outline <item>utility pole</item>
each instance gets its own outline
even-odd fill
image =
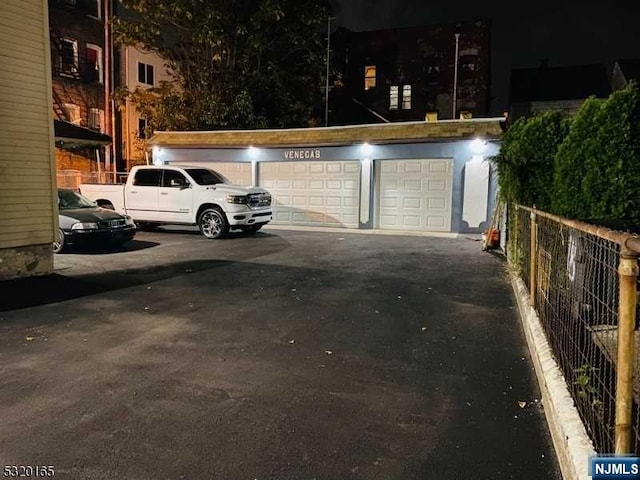
[[[325,95],[325,127],[328,126],[329,104],[329,83],[330,61],[330,47],[331,25],[331,20],[335,17],[328,16],[327,27],[327,39],[326,62],[326,72]]]
[[[460,32],[458,27],[455,33],[455,50],[454,73],[453,91],[452,114],[452,119],[456,119],[457,88],[458,68],[459,46],[459,42]]]

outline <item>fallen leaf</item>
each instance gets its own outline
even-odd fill
[[[524,409],[526,407],[527,403],[523,401],[518,401],[518,404],[521,409]]]
[[[422,327],[422,329],[421,329],[423,332],[427,330],[427,327]]]
[[[290,344],[294,344],[295,342],[295,340],[293,339],[288,342]]]
[[[35,338],[36,337],[32,337],[28,336],[26,337],[26,341],[33,341]]]
[[[332,355],[333,352],[329,350],[327,350],[324,352],[328,355]]]

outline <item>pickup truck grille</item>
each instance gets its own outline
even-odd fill
[[[256,193],[247,195],[248,203],[249,207],[253,208],[266,207],[271,205],[271,195],[267,193]]]
[[[116,219],[112,220],[106,220],[98,222],[99,229],[100,228],[114,228],[123,227],[127,224],[126,223],[125,219]]]

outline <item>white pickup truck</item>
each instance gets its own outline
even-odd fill
[[[132,168],[125,184],[81,184],[79,188],[81,193],[104,208],[109,208],[131,216],[141,229],[168,224],[197,225],[204,236],[213,239],[222,237],[231,229],[238,229],[253,233],[272,220],[271,194],[262,188],[234,186],[224,176],[212,170],[200,167],[179,166],[137,166]]]

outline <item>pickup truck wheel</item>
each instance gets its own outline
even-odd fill
[[[64,234],[61,229],[59,229],[55,240],[53,243],[53,252],[56,253],[60,253],[64,250],[65,246],[65,243]]]
[[[223,237],[229,231],[229,225],[227,221],[226,216],[222,211],[216,208],[211,208],[203,211],[200,216],[198,223],[201,233],[206,237],[210,239],[215,239]]]

